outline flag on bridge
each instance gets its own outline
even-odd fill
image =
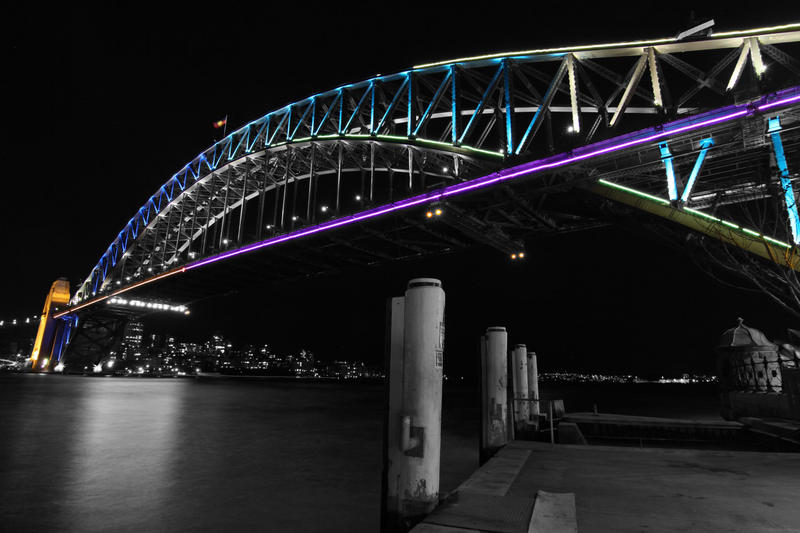
[[[216,130],[225,126],[227,122],[227,115],[224,119],[213,122],[213,126]]]

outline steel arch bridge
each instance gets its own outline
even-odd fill
[[[116,235],[70,301],[68,308],[52,315],[74,321],[77,314],[112,296],[252,251],[323,233],[336,240],[334,229],[358,227],[358,236],[337,243],[359,250],[361,236],[391,241],[413,256],[441,251],[371,226],[372,222],[398,215],[410,226],[420,227],[406,213],[421,208],[452,232],[420,228],[447,241],[485,244],[516,257],[530,234],[578,230],[605,222],[595,217],[578,216],[562,205],[545,205],[552,198],[586,191],[675,221],[795,269],[799,222],[792,189],[800,159],[800,23],[691,37],[568,47],[486,55],[416,66],[409,70],[339,87],[289,104],[243,126],[198,155],[163,184]],[[770,215],[767,227],[745,227],[736,210],[777,192],[784,198],[784,211]],[[378,258],[399,258],[367,251]]]

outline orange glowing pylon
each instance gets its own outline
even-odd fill
[[[68,280],[62,278],[55,281],[52,285],[49,292],[40,318],[40,322],[30,359],[31,361],[31,369],[40,371],[47,370],[52,360],[52,351],[57,325],[56,320],[52,318],[53,313],[66,306],[69,302],[69,284]],[[41,365],[37,368],[37,364],[42,354],[44,354],[44,358]]]

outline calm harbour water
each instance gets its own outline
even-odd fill
[[[0,531],[138,532],[143,531],[377,531],[379,522],[383,409],[383,388],[379,385],[259,381],[111,378],[43,375],[1,375],[0,380]],[[597,402],[601,411],[701,418],[715,418],[713,387],[629,385],[542,387],[542,397],[565,397],[568,410],[590,409]],[[478,395],[467,387],[444,388],[441,490],[451,491],[477,467]]]

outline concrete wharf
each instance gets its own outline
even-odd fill
[[[800,487],[800,455],[789,453],[571,445],[563,445],[526,441],[512,441],[464,482],[432,513],[411,531],[418,533],[525,532],[663,532],[686,531],[721,532],[800,532],[800,508],[796,496]]]

